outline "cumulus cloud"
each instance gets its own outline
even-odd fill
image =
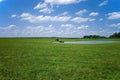
[[[52,8],[51,8],[45,7],[47,8],[40,9],[39,12],[46,13],[50,13],[54,11]]]
[[[50,7],[47,3],[43,2],[44,3],[38,3],[33,9],[39,10],[39,12],[46,13],[50,13],[54,11],[52,7],[51,9],[51,5]]]
[[[76,17],[71,20],[71,21],[80,23],[83,22],[91,21],[95,21],[95,19],[91,18],[86,18],[80,17]]]
[[[57,29],[55,26],[54,26],[50,24],[51,25],[45,26],[40,25],[36,26],[25,26],[24,28],[20,29],[19,26],[14,25],[10,25],[6,27],[0,27],[1,33],[0,31],[0,36],[9,37],[82,37],[84,35],[95,33],[95,34],[99,33],[102,34],[107,32],[105,30],[104,32],[100,30],[101,31],[89,31],[88,27],[89,29],[89,26],[87,25],[79,25],[79,26],[71,24],[64,24],[58,25]]]
[[[97,20],[93,18],[89,18],[89,22],[90,20],[91,22]]]
[[[30,26],[26,27],[23,31],[23,33],[28,34],[37,34],[43,31],[44,27],[43,26],[31,27],[33,26]]]
[[[12,17],[10,18],[14,18],[18,15],[14,14],[10,16]]]
[[[118,24],[110,24],[110,27],[115,27],[120,29],[120,23],[116,23]]]
[[[61,13],[60,15],[64,16],[68,14],[68,12],[64,11],[66,12]]]
[[[83,30],[88,29],[88,25],[82,25],[76,28],[79,30]]]
[[[13,36],[11,37],[16,36],[19,34],[18,27],[15,25],[11,25],[4,27],[0,27],[1,32],[0,33],[1,35],[0,36],[5,36],[3,37],[7,36],[6,37],[8,36],[10,36],[8,37]]]
[[[68,4],[77,3],[84,1],[87,1],[85,0],[45,0],[46,3],[55,4],[60,5],[64,5]]]
[[[46,27],[44,26],[29,26],[31,27],[27,27],[23,30],[23,34],[29,36],[27,35],[32,36],[41,36],[47,33],[49,33],[47,35],[49,36],[50,33],[54,33],[55,29],[51,26]]]
[[[22,34],[24,34],[24,36],[32,36],[45,37],[49,37],[62,36],[68,36],[66,35],[70,34],[70,32],[66,30],[61,29],[61,27],[57,27],[59,28],[57,30],[53,25],[49,25],[47,26],[30,26],[26,27],[23,31],[22,29]]]
[[[91,16],[98,16],[100,14],[97,12],[92,12],[88,15]]]
[[[3,0],[0,0],[1,3]]]
[[[41,26],[26,26],[23,28],[21,29],[17,27],[19,26],[14,25],[10,25],[5,27],[0,27],[1,32],[0,33],[0,37],[4,36],[5,37],[38,37],[36,36],[40,37],[39,36],[43,37],[47,36],[45,37],[50,36],[55,36],[53,35],[57,34],[57,32],[53,26],[52,25],[44,26],[39,25]]]
[[[42,4],[41,2],[36,5],[33,9],[38,10],[40,11],[38,12],[46,13],[50,13],[54,11],[53,8],[54,3],[55,4],[60,5],[64,5],[68,4],[77,3],[84,1],[87,1],[85,0],[45,0]]]
[[[66,28],[71,28],[75,25],[69,24],[62,24],[61,27]]]
[[[56,5],[54,4],[59,5],[65,5],[74,3],[78,3],[83,1],[87,1],[85,0],[45,0],[42,4],[41,2],[36,5],[33,9],[38,10],[40,11],[38,12],[46,13],[50,13],[54,11],[53,9],[53,5]]]
[[[51,37],[56,36],[64,37],[68,36],[66,37],[70,36],[74,36],[75,37],[74,35],[78,34],[81,35],[79,33],[83,32],[83,30],[87,30],[89,26],[87,25],[82,25],[78,26],[71,24],[62,24],[56,29],[53,25],[43,26],[29,26],[24,29],[20,32],[22,32],[23,35],[24,33],[24,36],[44,36],[44,37],[48,36],[46,37],[50,36],[48,37],[53,36]]]
[[[25,20],[31,22],[32,23],[36,23],[50,21],[56,21],[54,22],[59,21],[68,21],[72,18],[69,16],[42,16],[44,15],[35,16],[28,13],[25,13],[21,14],[20,18],[21,16],[21,20]]]
[[[48,7],[47,6],[47,4],[45,3],[38,3],[34,8],[35,9],[39,9]]]
[[[108,4],[108,0],[106,0],[104,1],[97,6],[101,7],[104,6]]]
[[[116,19],[120,19],[120,12],[114,12],[106,14],[108,15],[108,19],[112,20]]]
[[[88,11],[86,9],[82,9],[84,10],[81,10],[75,13],[76,15],[80,15],[81,16]]]
[[[88,29],[89,26],[87,25],[82,25],[78,26],[71,24],[63,24],[59,27],[64,28],[68,29],[66,30],[71,30],[71,32],[77,32],[79,30],[84,30]]]
[[[10,25],[6,27],[0,27],[0,30],[5,30],[5,31],[9,30],[13,30],[17,28],[16,25]]]
[[[59,31],[59,35],[64,36],[71,36],[72,37],[81,36],[87,33],[85,32],[87,31],[89,26],[87,25],[78,25],[80,26],[73,24],[61,24],[61,26],[59,27],[61,27]]]

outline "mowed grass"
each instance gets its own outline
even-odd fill
[[[120,80],[120,42],[116,43],[108,44],[88,44],[90,45],[84,44],[58,44],[52,43],[56,40],[54,39],[45,38],[38,39],[12,38],[8,38],[4,39],[0,39],[0,80]],[[70,40],[71,39],[65,39],[66,41],[71,40],[69,41],[74,41],[74,39]]]

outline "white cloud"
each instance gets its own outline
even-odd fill
[[[50,7],[47,3],[43,2],[45,3],[38,3],[34,8],[34,9],[38,9],[40,11],[38,12],[46,13],[50,13],[54,11],[52,7],[51,9],[51,5]]]
[[[18,35],[19,34],[18,27],[15,25],[11,25],[4,27],[0,27],[1,33],[0,31],[0,36],[7,37],[11,37],[9,36],[13,37]]]
[[[56,4],[60,5],[65,4],[80,3],[78,2],[87,1],[85,0],[45,0],[42,4],[41,2],[36,5],[33,9],[38,9],[40,11],[38,12],[46,13],[50,13],[54,11],[53,9],[53,5]]]
[[[104,6],[108,4],[108,0],[106,0],[104,1],[98,5],[99,7]]]
[[[81,10],[75,13],[76,15],[80,15],[81,16],[88,11],[86,9],[82,9],[84,10]]]
[[[13,30],[17,28],[16,25],[10,25],[6,27],[0,27],[0,30],[6,30],[4,31]]]
[[[60,15],[64,16],[68,14],[68,12],[64,12],[60,14]]]
[[[67,4],[78,3],[83,1],[87,1],[85,0],[45,0],[42,4],[41,2],[36,5],[33,9],[38,9],[40,11],[38,12],[46,13],[50,13],[54,11],[53,8],[53,6],[54,4],[61,5],[65,4],[63,5]]]
[[[57,32],[53,26],[51,25],[47,26],[29,26],[23,29],[21,34],[25,36],[31,36],[29,37],[34,36],[38,36],[39,38],[39,36],[43,37],[47,37],[56,36],[54,35],[58,33]]]
[[[67,32],[68,30],[72,32],[77,32],[79,30],[84,30],[88,29],[89,26],[87,25],[82,25],[78,26],[71,24],[63,24],[59,27],[66,28]]]
[[[80,36],[84,35],[80,33],[86,33],[84,31],[88,29],[88,25],[82,25],[78,26],[78,27],[72,24],[62,24],[56,29],[53,25],[43,26],[29,26],[25,28],[21,31],[22,33],[22,35],[27,36],[40,36],[47,37],[45,36],[49,37],[47,36],[52,37],[50,36],[55,37],[55,36],[59,37],[57,36],[64,37],[68,37],[68,36],[72,37],[76,37],[76,35],[80,35],[78,36],[82,35]]]
[[[0,0],[1,3],[3,0]]]
[[[19,27],[15,25],[10,25],[6,27],[0,27],[1,32],[0,33],[0,38],[1,36],[4,37],[81,37],[88,34],[96,34],[94,35],[99,34],[105,35],[103,34],[108,34],[107,31],[103,30],[95,30],[97,31],[92,30],[92,31],[88,29],[90,27],[87,25],[82,25],[78,26],[71,24],[62,24],[57,26],[60,26],[56,28],[56,27],[50,24],[51,25],[45,26],[40,25],[38,26],[23,26],[25,27],[21,29],[19,28],[20,26]]]
[[[47,4],[45,3],[38,3],[34,8],[35,9],[39,9],[48,7],[47,6]]]
[[[59,27],[61,27],[59,31],[58,31],[60,36],[68,36],[73,37],[80,36],[84,36],[82,35],[87,33],[86,32],[88,29],[88,25],[81,25],[79,26],[71,24],[63,24]]]
[[[26,27],[23,31],[22,34],[24,34],[26,36],[30,36],[37,35],[41,33],[43,31],[44,27],[42,26],[33,27],[29,26],[30,27]]]
[[[10,18],[14,18],[18,15],[14,14],[10,16],[12,17]]]
[[[91,16],[98,16],[100,14],[97,12],[92,12],[88,15]]]
[[[69,4],[82,2],[83,1],[87,1],[85,0],[45,0],[46,3],[54,4],[63,5]]]
[[[6,27],[0,27],[1,32],[0,33],[0,37],[3,37],[1,36],[6,37],[47,37],[56,36],[54,35],[58,34],[57,30],[55,30],[55,29],[52,25],[44,26],[38,25],[40,26],[23,26],[25,27],[21,29],[19,28],[20,26],[19,27],[15,25],[10,25]]]
[[[45,7],[47,8],[40,9],[39,12],[46,13],[50,13],[54,11],[52,8],[51,8]]]
[[[95,21],[95,19],[91,18],[86,18],[80,17],[76,17],[71,20],[71,21],[80,23],[83,22],[91,21]]]
[[[76,17],[72,19],[72,21],[77,22],[85,22],[89,20],[89,18],[84,18],[80,17]]]
[[[120,19],[120,12],[111,12],[113,13],[108,13],[108,19],[112,20],[115,19]]]
[[[25,20],[31,22],[32,23],[36,23],[50,21],[56,21],[54,22],[59,21],[64,21],[62,22],[67,21],[68,21],[72,18],[69,16],[42,16],[44,15],[35,16],[28,13],[25,13],[21,14],[20,18],[21,16],[21,20]]]
[[[91,18],[89,18],[89,21],[95,21],[97,19]]]
[[[110,24],[110,27],[115,27],[120,29],[120,23],[116,23],[118,24]]]
[[[66,28],[71,28],[75,25],[69,24],[62,24],[61,27]]]
[[[76,28],[79,30],[84,29],[82,30],[88,29],[88,25],[82,25]]]

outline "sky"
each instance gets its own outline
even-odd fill
[[[120,32],[120,0],[0,0],[0,37],[82,37],[86,35],[99,35],[108,37],[110,35],[116,32]]]

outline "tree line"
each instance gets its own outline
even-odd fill
[[[109,36],[109,38],[120,38],[120,32],[116,33],[115,33]]]
[[[115,32],[117,33],[114,33],[108,37],[97,35],[86,35],[82,38],[120,38],[120,32]]]

